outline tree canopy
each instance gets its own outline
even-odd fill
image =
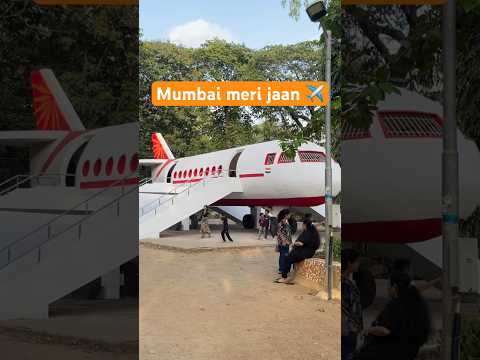
[[[158,131],[163,134],[177,156],[184,156],[274,139],[283,139],[287,149],[295,147],[299,141],[309,140],[320,141],[323,122],[322,114],[310,107],[154,107],[151,102],[150,85],[157,80],[193,80],[216,81],[255,80],[260,81],[319,80],[323,78],[324,59],[321,41],[309,41],[291,45],[274,45],[259,49],[250,49],[241,44],[229,43],[222,40],[212,40],[195,49],[182,47],[166,42],[141,42],[140,47],[140,110],[141,134],[140,147],[141,155],[146,157],[151,156],[150,133]]]
[[[136,121],[136,114],[138,67],[138,7],[84,6],[39,6],[29,0],[0,2],[0,107],[2,115],[0,130],[31,129],[35,126],[33,115],[30,76],[31,71],[41,68],[51,68],[54,72],[65,90],[86,127],[91,128]]]

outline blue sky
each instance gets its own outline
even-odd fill
[[[258,48],[274,44],[291,44],[320,37],[317,26],[310,21],[303,10],[298,22],[288,16],[288,8],[283,8],[280,0],[179,0],[175,1],[161,0],[140,0],[140,26],[145,40],[167,40],[186,46],[197,46],[205,40],[214,36],[238,43],[243,43],[250,48]]]

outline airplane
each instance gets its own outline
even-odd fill
[[[115,298],[119,296],[120,267],[138,257],[138,217],[130,215],[138,208],[138,123],[123,124],[94,129],[86,129],[51,69],[39,69],[31,72],[31,79],[34,117],[36,122],[36,130],[15,131],[0,131],[0,146],[29,150],[27,174],[7,173],[8,169],[4,168],[1,174],[9,178],[0,180],[0,221],[2,225],[2,236],[0,240],[0,279],[10,291],[0,294],[0,319],[17,318],[48,318],[48,304],[101,277],[103,287]],[[102,277],[108,273],[114,273],[109,277]],[[19,162],[24,160],[12,159]]]
[[[199,203],[191,210],[201,209],[204,205],[238,207],[261,207],[271,209],[271,213],[275,214],[285,207],[314,208],[324,204],[325,186],[325,148],[313,143],[301,144],[294,157],[290,157],[283,151],[279,141],[271,141],[181,158],[175,158],[162,135],[158,133],[152,133],[152,142],[154,159],[140,159],[140,165],[151,168],[151,184],[140,190],[140,207],[145,206],[150,202],[155,202],[156,196],[165,195],[166,189],[172,189],[189,186],[196,183],[208,181],[204,191],[209,193],[208,180],[212,183],[212,189],[219,186],[212,180],[221,178],[234,180],[240,186],[225,195],[204,199],[205,203]],[[333,196],[339,195],[341,183],[341,171],[338,163],[332,160]],[[250,213],[243,220],[245,226],[253,226],[250,220]],[[193,215],[185,212],[184,218]],[[167,207],[164,211],[172,211]]]
[[[378,109],[373,113],[371,126],[366,129],[357,129],[344,122],[342,130],[342,239],[344,246],[362,245],[369,256],[377,257],[388,256],[406,257],[417,261],[416,269],[425,269],[424,277],[429,278],[437,273],[432,269],[441,268],[442,250],[442,183],[443,111],[441,104],[409,90],[401,89],[400,94],[391,94],[377,105]],[[480,149],[458,129],[457,136],[459,159],[459,217],[466,220],[480,204]],[[430,263],[429,267],[424,264],[427,258]]]
[[[323,102],[323,97],[321,93],[322,89],[323,91],[324,86],[322,85],[317,88],[311,85],[307,85],[307,86],[312,92],[312,94],[307,97],[312,101],[313,101],[313,98],[316,97],[322,102]]]
[[[431,239],[441,234],[442,139],[443,129],[442,108],[440,104],[408,90],[402,90],[400,95],[392,94],[379,104],[369,129],[363,130],[347,126],[342,128],[342,163],[346,164],[343,173],[342,193],[344,204],[342,211],[342,239],[348,241],[359,241],[392,243],[416,242]],[[460,200],[460,218],[466,219],[480,203],[480,152],[475,143],[457,130],[459,158]]]

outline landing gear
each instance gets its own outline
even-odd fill
[[[255,222],[254,218],[251,214],[247,214],[245,215],[244,216],[242,222],[245,229],[253,229],[255,226]]]

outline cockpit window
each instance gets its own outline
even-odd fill
[[[351,140],[369,138],[371,137],[370,131],[367,129],[356,128],[352,126],[352,124],[345,121],[342,121],[341,136],[342,140]]]
[[[282,152],[279,158],[278,163],[291,163],[295,162],[295,158],[293,157],[288,157],[286,153]]]
[[[321,152],[317,151],[299,151],[298,153],[301,162],[324,162],[325,160],[325,154]]]
[[[276,153],[270,153],[266,155],[264,165],[272,165],[274,164],[274,160],[276,155]]]
[[[378,113],[379,120],[386,138],[412,137],[423,138],[438,138],[442,137],[442,119],[435,114],[409,111],[383,111]]]

